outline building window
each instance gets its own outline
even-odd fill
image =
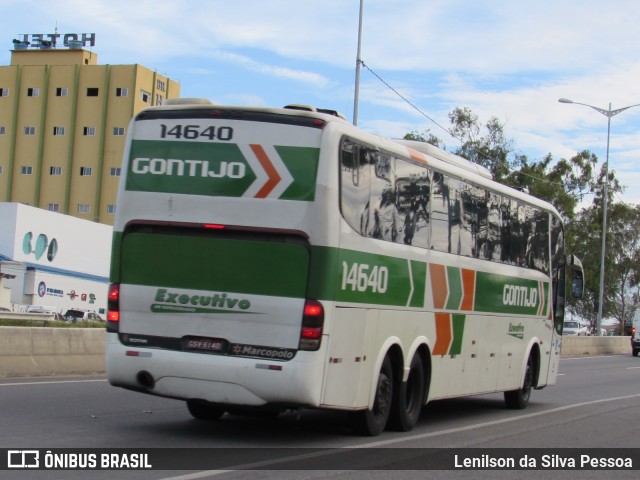
[[[119,167],[111,167],[110,170],[110,175],[113,176],[121,176],[121,168]]]
[[[89,214],[90,212],[90,206],[87,204],[78,204],[78,210],[77,210],[79,214]]]
[[[4,87],[0,87],[0,97],[4,97],[9,96],[9,89]]]
[[[55,136],[64,135],[65,133],[65,128],[63,127],[55,127],[54,125],[53,130],[53,135]]]
[[[124,127],[113,127],[113,135],[116,136],[123,136],[125,135],[125,131]]]
[[[56,88],[56,96],[60,97],[67,96],[68,96],[68,88],[66,87],[58,87],[60,88]]]
[[[87,88],[87,96],[90,97],[97,97],[99,94],[99,88],[93,87],[89,87],[91,88]]]
[[[0,175],[3,174],[3,167],[4,166],[0,165]]]
[[[49,203],[48,206],[48,210],[54,212],[59,212],[59,207],[61,206],[57,203]]]
[[[117,87],[116,90],[116,96],[119,97],[127,97],[128,95],[128,88],[124,87]]]
[[[163,101],[163,96],[160,94],[156,94],[156,105],[162,105]]]
[[[35,135],[36,129],[35,127],[31,126],[26,126],[28,127],[24,127],[24,134],[28,136],[32,136]]]
[[[115,214],[116,212],[116,205],[112,204],[108,204],[107,207],[107,214]]]
[[[92,174],[92,167],[80,167],[80,176],[91,176]]]
[[[31,166],[21,166],[21,168],[20,170],[22,175],[31,175],[33,172],[33,167]]]
[[[83,135],[86,136],[95,136],[96,130],[96,128],[94,127],[84,127],[83,130]]]
[[[50,167],[50,175],[54,176],[58,176],[62,174],[62,167],[58,166],[54,166]]]
[[[142,90],[141,89],[140,94],[141,100],[146,103],[149,103],[151,95],[149,92]]]
[[[6,127],[4,126],[0,126],[0,135],[4,135],[6,132]]]
[[[39,88],[37,87],[29,87],[31,88],[27,88],[27,96],[31,97],[35,97],[39,96]]]

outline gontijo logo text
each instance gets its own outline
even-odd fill
[[[246,165],[239,162],[229,162],[223,161],[219,163],[217,170],[209,167],[209,161],[203,160],[189,160],[173,159],[151,158],[135,158],[132,162],[132,172],[136,174],[144,174],[178,176],[222,178],[226,177],[234,179],[241,179],[245,177],[246,171]]]
[[[505,305],[525,307],[533,307],[537,306],[538,298],[538,291],[536,288],[506,284],[503,291],[503,304]]]

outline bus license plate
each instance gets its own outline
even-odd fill
[[[219,352],[223,350],[225,346],[225,341],[220,339],[204,338],[187,338],[185,344],[185,349],[187,350],[208,351]]]

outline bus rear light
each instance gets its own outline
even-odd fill
[[[224,226],[226,225],[216,224],[203,224],[203,227],[206,229],[215,229],[219,230],[227,228]]]
[[[303,315],[300,339],[300,344],[299,348],[302,350],[315,351],[319,349],[322,337],[324,320],[324,309],[321,303],[315,300],[306,300],[304,308]]]
[[[119,327],[120,315],[119,308],[120,286],[119,284],[110,284],[108,292],[108,300],[107,323],[107,332],[119,332]]]

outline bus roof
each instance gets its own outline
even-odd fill
[[[171,110],[191,110],[195,111],[216,109],[240,112],[255,112],[321,119],[326,122],[341,125],[340,129],[346,134],[354,136],[386,150],[390,153],[396,153],[416,160],[416,151],[419,161],[425,162],[430,166],[472,182],[486,187],[497,193],[506,195],[524,201],[560,216],[557,210],[552,204],[518,190],[495,181],[487,168],[425,142],[389,138],[364,131],[347,121],[344,116],[335,110],[318,108],[306,105],[296,104],[291,104],[281,108],[215,104],[208,99],[200,98],[179,98],[166,100],[163,105],[150,107],[140,112],[136,118],[144,118],[151,112]]]

